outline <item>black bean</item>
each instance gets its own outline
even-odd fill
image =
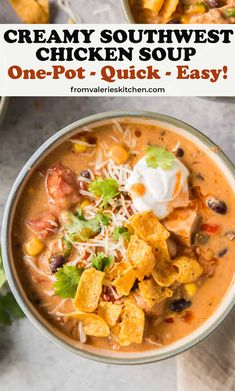
[[[95,145],[97,142],[97,138],[95,136],[89,135],[88,137],[87,135],[87,140],[89,144]]]
[[[235,239],[235,231],[229,231],[227,232],[226,232],[224,236],[229,240],[232,241]]]
[[[216,213],[224,215],[227,213],[227,206],[225,202],[214,198],[209,198],[208,197],[207,202],[208,207]]]
[[[173,19],[171,20],[166,24],[181,24],[181,22],[177,19]]]
[[[173,312],[180,312],[190,307],[192,303],[191,302],[190,300],[181,299],[176,301],[175,301],[171,303],[170,302],[169,309]]]
[[[207,3],[210,8],[219,8],[221,5],[221,1],[219,0],[207,0]]]
[[[228,251],[228,249],[226,248],[223,249],[218,252],[218,257],[223,257]]]
[[[64,257],[61,255],[58,255],[51,257],[49,262],[51,271],[53,272],[51,273],[55,273],[57,270],[59,268],[63,266],[65,262],[65,257]]]
[[[177,148],[176,152],[176,156],[179,157],[183,157],[184,155],[184,150],[183,149],[179,147],[180,148]]]
[[[89,171],[88,170],[85,170],[81,171],[81,176],[88,179],[91,179],[91,175]]]

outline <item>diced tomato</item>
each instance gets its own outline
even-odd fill
[[[193,320],[194,316],[194,315],[193,311],[189,310],[187,310],[183,316],[183,319],[187,322],[191,322]]]
[[[168,323],[174,323],[174,318],[170,317],[169,318],[165,318],[165,322]]]
[[[103,286],[103,288],[101,296],[103,300],[104,301],[108,301],[115,302],[115,298],[113,293],[110,287],[107,286]]]
[[[83,261],[88,259],[88,258],[90,255],[91,254],[87,251],[86,251],[82,259]]]
[[[68,168],[64,166],[60,163],[59,163],[48,169],[46,180],[46,188],[50,198],[51,202],[62,208],[68,208],[78,202],[80,197],[79,194],[79,185],[77,177],[75,173]]]
[[[129,214],[132,215],[134,214],[134,212],[132,208],[130,207],[132,206],[128,206],[127,209]]]
[[[48,214],[31,220],[26,220],[26,223],[30,229],[31,228],[34,232],[38,233],[41,238],[45,239],[52,235],[56,233],[58,229],[58,222],[57,218],[53,215],[52,214]]]
[[[217,233],[219,229],[219,225],[215,224],[202,224],[201,229],[201,230],[210,234],[215,234]]]

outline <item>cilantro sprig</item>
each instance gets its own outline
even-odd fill
[[[66,239],[72,241],[70,242],[82,241],[86,241],[90,238],[94,236],[99,232],[100,228],[100,224],[97,218],[87,220],[83,215],[83,214],[80,209],[74,214],[71,212],[64,212],[63,216],[64,224],[66,235]]]
[[[147,146],[146,155],[146,162],[148,167],[153,168],[158,168],[158,167],[164,170],[166,170],[171,169],[174,158],[174,154],[161,147],[153,146],[154,145],[149,145]]]
[[[226,16],[231,17],[235,17],[235,8],[229,8],[224,11],[226,15]]]
[[[96,217],[97,221],[101,224],[100,225],[104,226],[108,226],[111,219],[110,217],[105,214],[101,212],[97,212]]]
[[[111,218],[105,214],[101,212],[97,212],[95,217],[89,220],[85,218],[81,209],[78,209],[76,213],[68,212],[64,212],[62,218],[64,223],[65,231],[65,237],[63,241],[65,245],[67,255],[69,255],[71,249],[67,242],[86,241],[90,238],[98,234],[102,226],[108,226]]]
[[[114,231],[113,232],[113,239],[117,241],[119,240],[120,236],[121,236],[127,241],[131,240],[130,239],[130,233],[126,227],[122,226],[118,227],[115,227]]]
[[[59,268],[55,275],[56,279],[54,286],[55,290],[55,294],[63,298],[74,298],[76,293],[77,287],[79,283],[80,278],[84,269],[71,265],[65,265],[61,268]]]
[[[64,257],[68,257],[70,255],[72,248],[72,244],[68,239],[67,241],[66,237],[63,237],[62,240],[63,245],[64,249],[63,253]]]
[[[91,262],[93,267],[100,271],[104,271],[110,266],[113,261],[114,260],[112,256],[108,256],[108,258],[102,251],[95,256],[92,257]]]
[[[102,205],[102,207],[106,205],[109,201],[117,195],[118,195],[118,190],[119,186],[117,181],[115,179],[109,178],[98,178],[97,180],[91,181],[89,187],[89,191],[93,193],[96,197],[102,197],[101,207]]]

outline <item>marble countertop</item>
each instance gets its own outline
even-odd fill
[[[68,3],[66,9],[71,9],[73,14],[76,19],[78,23],[96,23],[94,24],[103,23],[126,23],[125,17],[123,11],[122,12],[121,0],[104,0],[100,1],[94,0],[50,0],[50,12],[51,16],[50,21],[52,23],[67,23],[70,16],[69,12],[65,12],[63,8],[58,5],[62,3]],[[19,19],[17,18],[8,2],[4,0],[5,1],[1,1],[0,8],[0,23],[20,23]]]

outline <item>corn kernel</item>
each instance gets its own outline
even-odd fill
[[[112,160],[117,164],[124,164],[128,159],[129,155],[126,149],[123,147],[119,145],[114,145],[110,150],[109,154]]]
[[[25,245],[25,252],[30,256],[35,256],[42,252],[42,251],[44,248],[44,243],[37,237],[33,237],[27,241]]]
[[[192,15],[197,15],[204,14],[207,10],[206,5],[203,3],[198,3],[200,4],[195,4],[191,6],[190,7],[188,11],[187,10],[187,14]]]
[[[73,150],[77,153],[81,153],[86,152],[87,148],[87,146],[79,143],[80,142],[76,143],[73,146]],[[86,141],[85,137],[82,136],[80,139],[82,141]]]
[[[191,297],[194,296],[197,290],[197,287],[195,283],[189,283],[184,286],[185,288],[186,293]]]
[[[80,205],[81,208],[84,208],[92,204],[92,201],[91,201],[87,199],[85,199],[85,201],[84,199]]]
[[[84,145],[77,143],[75,145],[74,143],[73,150],[77,153],[82,153],[86,151],[87,149],[88,148]]]
[[[185,15],[183,16],[182,16],[180,20],[182,24],[188,24],[190,20],[190,17]]]

